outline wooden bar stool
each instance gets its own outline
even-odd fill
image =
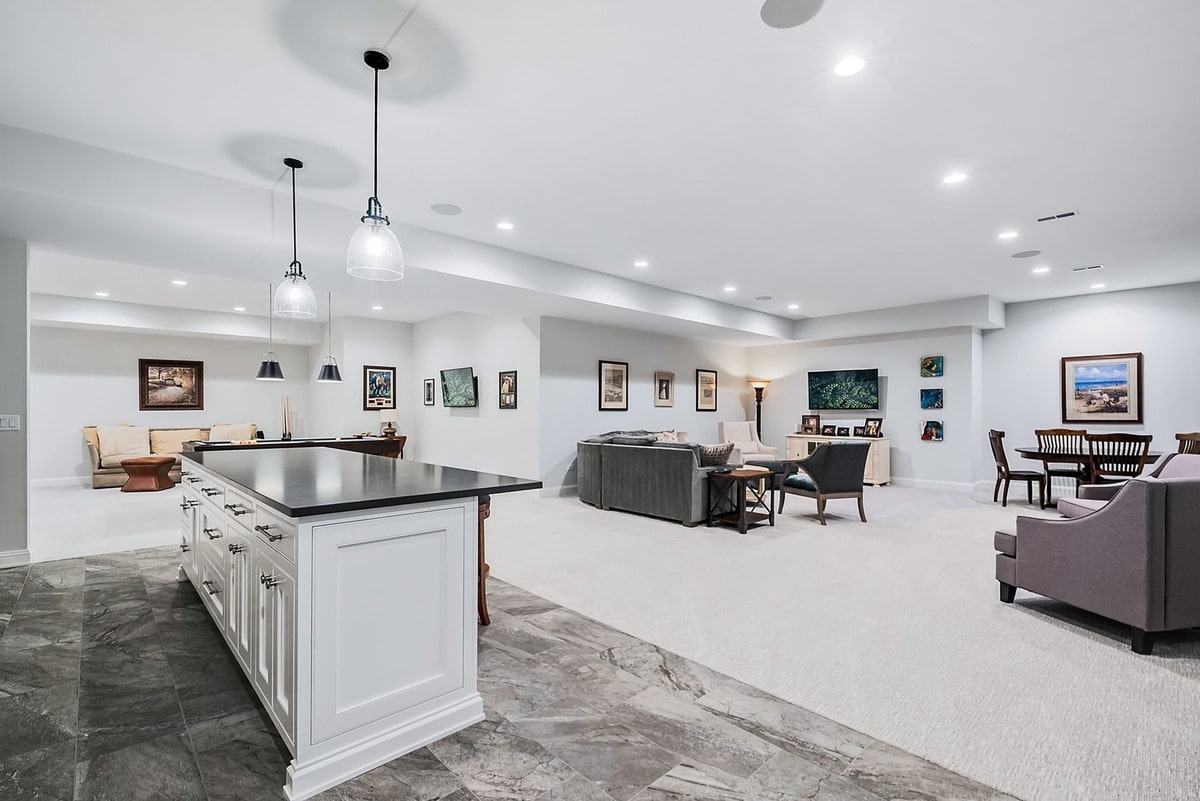
[[[490,572],[490,567],[485,560],[485,521],[490,515],[490,495],[481,495],[478,499],[478,523],[477,527],[478,547],[478,614],[480,623],[485,626],[490,624],[490,617],[488,612],[486,594],[486,582]]]

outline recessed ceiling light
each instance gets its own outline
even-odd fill
[[[957,172],[946,175],[943,179],[943,183],[950,184],[954,184],[966,181],[967,175],[964,173]]]
[[[183,280],[173,280],[172,283],[176,286],[185,286],[187,285],[187,281]]]
[[[374,305],[370,308],[375,311],[379,311],[383,310],[383,306],[379,305]]]
[[[1052,269],[1048,266],[1040,266],[1033,268],[1031,272],[1034,274],[1043,274],[1047,273]]]
[[[109,293],[107,292],[101,291],[97,291],[93,294],[98,297],[109,297]]]
[[[242,312],[246,311],[246,307],[238,306],[234,306],[233,310],[238,312]]]
[[[724,291],[727,292],[732,292],[736,291],[736,286],[732,285],[728,285],[724,287]]]
[[[637,260],[633,263],[636,268],[645,268],[649,266],[649,262],[646,260]]]
[[[512,230],[515,226],[510,222],[500,222],[495,226],[501,230]]]
[[[1018,231],[1005,231],[997,235],[998,239],[1005,240],[1014,238],[1018,236]]]
[[[1090,288],[1094,290],[1098,289],[1102,289],[1106,287],[1106,284],[1102,283],[1095,283],[1097,284],[1092,284]]]
[[[461,207],[454,204],[446,203],[437,203],[430,206],[432,211],[438,214],[449,216],[454,216],[460,214],[462,211]]]
[[[847,57],[838,62],[834,69],[835,74],[839,76],[850,76],[855,74],[862,70],[865,66],[865,61],[858,57]]]
[[[800,308],[799,304],[795,303],[791,303],[793,304],[789,304],[787,308],[790,310],[797,310]]]

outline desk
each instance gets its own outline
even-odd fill
[[[712,472],[708,473],[709,489],[709,503],[707,525],[711,527],[719,521],[736,525],[741,534],[747,533],[749,525],[766,521],[769,526],[774,524],[775,476],[765,470],[738,469],[725,472]],[[768,512],[752,512],[747,509],[747,495],[754,500],[754,506],[765,505]],[[728,512],[716,512],[718,508],[729,504],[733,505],[733,510]],[[728,498],[731,487],[734,494],[734,498]],[[765,497],[770,492],[770,501]]]
[[[1091,483],[1092,479],[1090,475],[1090,455],[1086,450],[1077,452],[1055,451],[1042,451],[1036,446],[1025,446],[1014,449],[1023,458],[1042,462],[1045,467],[1050,463],[1075,463],[1081,465],[1087,475],[1084,483]],[[1162,452],[1150,451],[1146,457],[1146,464],[1154,463],[1162,456]]]
[[[257,440],[244,442],[236,441],[222,441],[218,442],[200,441],[184,443],[184,452],[230,451],[247,449],[298,448],[325,447],[348,451],[403,459],[406,435],[392,438],[381,437],[311,438],[300,438],[288,440]]]

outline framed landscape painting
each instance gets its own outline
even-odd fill
[[[654,376],[655,386],[655,394],[654,405],[657,407],[673,407],[675,396],[674,387],[674,372],[657,371]]]
[[[383,409],[395,409],[395,378],[396,368],[384,366],[363,366],[363,410],[367,411]]]
[[[498,396],[500,409],[517,409],[517,371],[505,371],[499,373],[499,392]]]
[[[599,365],[598,385],[599,389],[599,411],[628,411],[628,363],[600,360]]]
[[[153,359],[138,359],[139,410],[204,410],[203,382],[203,362]]]
[[[696,411],[717,411],[717,371],[712,370],[696,369]]]
[[[1078,423],[1139,424],[1143,422],[1142,367],[1143,353],[1132,353],[1065,357],[1061,358],[1062,423]]]

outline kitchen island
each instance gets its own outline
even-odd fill
[[[292,754],[283,789],[288,798],[299,801],[483,719],[483,708],[477,689],[475,604],[477,499],[481,495],[540,488],[537,481],[318,447],[183,453],[181,564]]]

